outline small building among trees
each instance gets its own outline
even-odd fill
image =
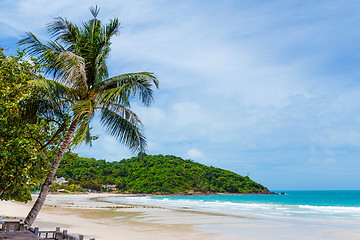
[[[117,190],[116,185],[102,185],[101,188],[104,189],[108,190],[115,191]]]

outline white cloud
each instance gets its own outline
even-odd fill
[[[312,139],[313,139],[313,142],[321,146],[328,147],[335,147],[333,148],[340,147],[338,148],[345,147],[360,147],[360,131],[350,130],[330,129],[324,132],[323,131],[323,135],[314,135]]]
[[[187,152],[188,157],[193,160],[195,160],[202,159],[204,156],[204,154],[200,151],[196,149],[189,149]]]

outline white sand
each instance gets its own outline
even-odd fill
[[[67,229],[69,234],[76,235],[81,234],[85,235],[85,240],[90,237],[94,237],[98,240],[104,239],[108,240],[115,239],[122,239],[126,240],[133,239],[150,239],[148,240],[156,239],[160,240],[164,239],[186,239],[190,240],[201,239],[219,239],[213,238],[212,234],[205,231],[194,230],[192,225],[187,226],[183,226],[183,224],[173,225],[152,223],[151,220],[147,221],[142,221],[142,215],[153,214],[158,216],[165,215],[173,211],[164,209],[140,208],[130,208],[118,209],[106,208],[113,205],[107,203],[91,201],[90,199],[94,197],[104,196],[104,194],[88,194],[86,195],[49,195],[46,203],[33,225],[33,227],[40,227],[40,230],[53,230],[57,227],[61,227],[62,230]],[[24,219],[32,206],[32,203],[25,204],[13,202],[0,201],[0,216],[4,217],[15,217],[19,219]]]
[[[152,208],[121,206],[114,208],[114,204],[101,201],[95,201],[97,197],[112,196],[107,194],[89,194],[85,195],[49,195],[45,206],[32,226],[38,226],[42,230],[54,230],[58,225],[62,229],[67,229],[69,233],[75,235],[84,234],[86,239],[93,236],[98,240],[104,239],[109,240],[132,240],[150,240],[154,239],[161,240],[165,239],[208,240],[227,239],[256,240],[279,240],[286,239],[299,240],[316,239],[337,240],[341,239],[348,240],[360,239],[360,224],[346,225],[333,222],[323,222],[295,220],[263,219],[252,219],[192,212],[157,208]],[[32,203],[26,204],[0,201],[0,217],[10,216],[24,219],[30,208]]]

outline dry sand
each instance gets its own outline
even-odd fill
[[[117,206],[117,208],[113,208],[113,204],[91,200],[92,198],[112,196],[108,194],[87,194],[85,195],[49,195],[45,205],[33,225],[33,227],[38,227],[42,230],[53,230],[57,227],[61,227],[62,230],[67,229],[70,234],[74,235],[83,234],[85,238],[94,237],[98,240],[124,239],[128,240],[133,239],[147,239],[151,240],[174,239],[185,239],[189,240],[202,239],[219,239],[212,233],[206,231],[196,230],[192,224],[184,223],[179,219],[176,224],[163,222],[164,223],[158,223],[151,217],[160,218],[167,216],[174,219],[178,217],[171,210],[156,208],[133,207],[127,206]],[[27,204],[5,201],[0,201],[0,215],[3,219],[7,217],[21,219],[25,218],[33,203],[31,202]]]
[[[359,223],[350,226],[346,226],[335,223],[327,223],[311,221],[267,219],[254,219],[186,211],[180,211],[161,208],[153,208],[141,206],[116,205],[103,201],[101,197],[114,196],[109,194],[87,194],[83,195],[49,195],[44,207],[33,225],[38,227],[42,230],[52,230],[56,228],[67,229],[70,234],[74,235],[83,234],[85,238],[94,237],[98,240],[104,239],[109,240],[133,240],[150,240],[154,239],[161,240],[181,239],[192,240],[215,240],[226,239],[257,240],[286,239],[299,240],[316,239],[337,240],[341,239],[348,240],[360,239],[360,227]],[[15,217],[23,220],[31,207],[32,203],[25,204],[0,201],[0,217]]]

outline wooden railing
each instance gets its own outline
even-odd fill
[[[67,230],[60,231],[60,227],[56,227],[56,231],[40,231],[38,227],[32,228],[32,227],[25,224],[21,221],[0,221],[0,227],[1,225],[0,231],[4,232],[15,231],[29,231],[43,239],[50,240],[84,240],[84,236],[80,235],[77,237],[74,236],[69,234]],[[95,238],[90,238],[90,240],[95,240]]]

